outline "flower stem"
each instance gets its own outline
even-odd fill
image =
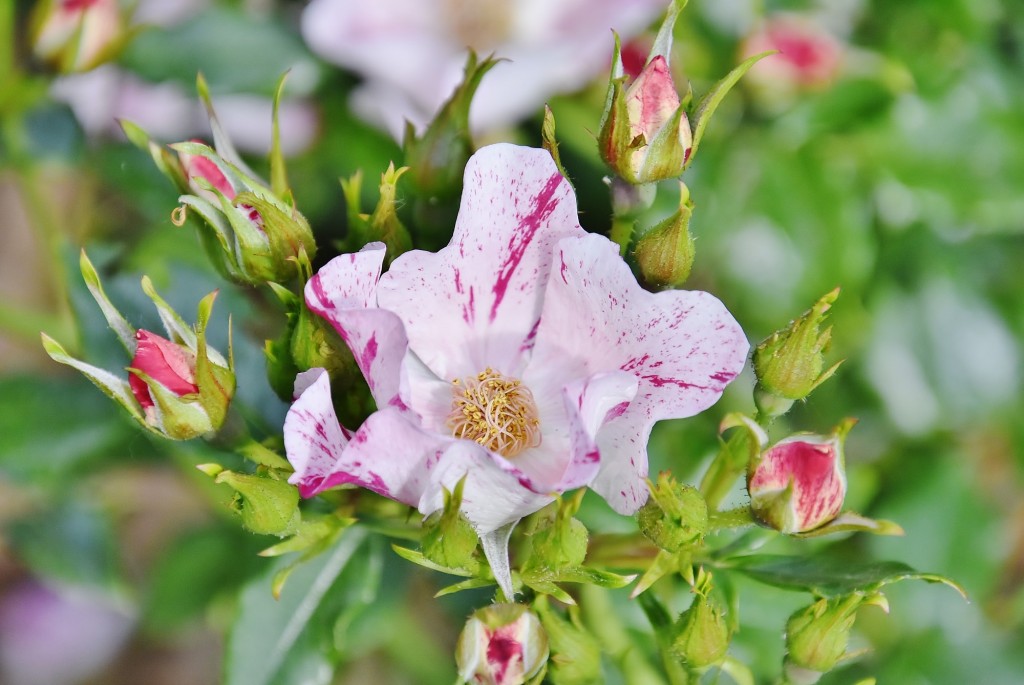
[[[750,453],[750,443],[751,437],[748,431],[742,430],[736,430],[722,446],[709,467],[702,480],[700,488],[710,510],[715,511],[731,489],[735,481],[746,469]]]
[[[736,528],[744,527],[753,524],[754,520],[749,506],[745,505],[728,510],[711,512],[709,519],[710,530],[715,531],[723,529]]]
[[[672,620],[664,606],[657,600],[651,592],[647,592],[640,595],[637,599],[651,624],[655,634],[663,661],[663,665],[672,685],[688,685],[690,678],[686,670],[673,654],[672,643]]]
[[[618,665],[623,675],[626,685],[666,685],[664,680],[645,658],[643,651],[634,644],[624,626],[612,618],[618,615],[610,600],[608,591],[592,585],[583,585],[580,590],[581,598],[580,605],[584,622],[591,633],[597,637],[606,651]]]

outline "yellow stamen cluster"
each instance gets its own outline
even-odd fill
[[[455,437],[474,441],[490,450],[508,458],[515,457],[527,448],[539,446],[541,440],[540,422],[536,405],[531,392],[519,380],[508,378],[488,367],[484,372],[453,382],[454,388],[451,412],[446,423]]]

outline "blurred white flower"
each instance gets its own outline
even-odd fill
[[[70,107],[88,136],[121,135],[118,119],[126,119],[142,127],[155,139],[169,141],[210,136],[208,118],[197,97],[176,82],[150,83],[112,65],[106,65],[89,72],[61,77],[54,81],[50,96]],[[216,97],[215,101],[222,125],[240,150],[257,154],[267,154],[271,145],[272,102],[270,98],[248,94],[231,94]],[[285,100],[280,103],[282,150],[286,156],[306,150],[312,143],[319,129],[317,110],[310,102],[300,99]]]
[[[533,113],[553,94],[575,91],[609,68],[613,46],[612,29],[626,40],[643,30],[667,8],[667,0],[380,0],[370,3],[353,0],[312,0],[302,16],[302,32],[309,46],[324,59],[355,71],[366,79],[354,96],[352,106],[362,116],[400,136],[406,119],[419,128],[429,121],[461,79],[468,49],[506,59],[484,77],[471,110],[471,125],[478,131],[512,123]]]

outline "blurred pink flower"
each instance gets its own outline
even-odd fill
[[[49,0],[38,5],[43,9],[33,46],[35,53],[43,59],[57,62],[62,71],[85,71],[110,58],[109,54],[122,39],[125,28],[124,13],[117,0]]]
[[[767,57],[756,65],[745,77],[745,81],[753,87],[766,91],[778,91],[783,95],[791,95],[795,90],[821,88],[832,82],[838,72],[842,56],[841,43],[824,28],[809,17],[785,14],[780,14],[770,18],[754,32],[746,38],[741,47],[741,57],[746,57],[770,50],[779,50],[778,54]]]
[[[628,40],[656,19],[667,8],[666,0],[380,0],[371,3],[354,0],[313,0],[303,14],[302,29],[307,43],[322,58],[355,71],[366,79],[354,96],[353,106],[368,120],[400,136],[407,118],[418,128],[430,120],[461,79],[467,48],[506,59],[485,76],[471,108],[471,124],[477,131],[511,123],[537,112],[546,99],[555,94],[573,92],[608,69],[613,42],[612,29]]]
[[[354,434],[337,423],[326,373],[309,385],[289,411],[285,424],[285,449],[296,471],[290,479],[306,497],[341,484],[353,483],[431,513],[443,507],[443,493],[465,478],[462,511],[481,536],[507,528],[569,489],[590,485],[619,513],[632,514],[647,500],[647,439],[652,426],[659,419],[691,416],[712,405],[743,366],[748,345],[742,330],[718,300],[704,292],[675,290],[652,294],[640,288],[612,242],[579,227],[574,193],[546,151],[497,144],[479,150],[467,164],[461,207],[451,243],[436,254],[414,250],[396,258],[387,274],[380,275],[385,250],[380,242],[330,261],[306,286],[306,304],[335,327],[352,351],[379,408]]]
[[[94,592],[66,587],[44,585],[37,581],[23,581],[9,589],[0,599],[0,681],[8,685],[73,685],[83,682],[103,668],[122,648],[132,629],[135,620],[125,609],[109,599]]]

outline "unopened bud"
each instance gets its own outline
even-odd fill
[[[538,618],[522,604],[496,604],[477,611],[469,619],[459,638],[456,653],[460,682],[480,685],[522,685],[538,674],[544,668],[549,656],[548,638]]]
[[[772,399],[787,401],[802,400],[815,388],[834,374],[841,362],[824,369],[824,353],[831,339],[831,327],[820,330],[828,311],[840,293],[838,288],[821,297],[811,309],[782,329],[773,334],[758,345],[753,355],[752,363],[758,381],[754,394],[760,408],[771,416],[777,416],[789,406],[784,403],[780,406]]]
[[[794,666],[820,674],[832,670],[846,652],[850,632],[856,617],[856,611],[865,599],[857,594],[829,599],[823,598],[811,605],[792,614],[786,623],[787,666]]]
[[[698,668],[709,666],[718,662],[725,656],[729,643],[729,632],[728,627],[718,607],[703,594],[697,594],[689,608],[681,614],[675,627],[675,637],[673,643],[673,650],[689,667]]]
[[[652,228],[638,240],[634,253],[641,277],[648,285],[660,287],[679,287],[688,279],[694,259],[695,251],[694,241],[689,230],[689,225],[693,207],[686,184],[680,183],[680,203],[677,212]]]
[[[639,527],[642,533],[659,547],[671,553],[700,541],[708,529],[709,520],[707,504],[698,490],[691,486],[679,483],[666,471],[659,475],[657,484],[651,486],[651,496],[637,514]]]

